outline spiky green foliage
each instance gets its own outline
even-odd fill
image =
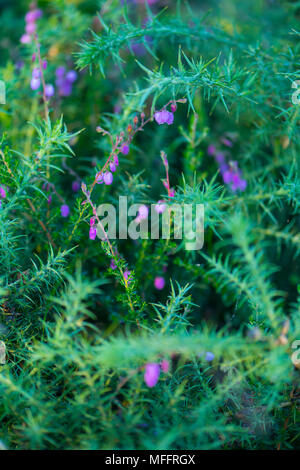
[[[292,83],[299,79],[299,34],[297,30],[297,2],[243,1],[244,15],[232,0],[201,2],[170,2],[166,10],[159,1],[152,8],[131,2],[121,8],[119,0],[65,2],[58,0],[40,2],[45,15],[38,22],[38,40],[42,58],[47,58],[46,83],[55,83],[57,66],[78,67],[78,77],[68,98],[58,93],[45,104],[41,96],[30,88],[32,53],[37,53],[35,42],[20,46],[19,39],[24,31],[25,2],[7,7],[0,15],[5,52],[0,61],[0,79],[6,83],[6,104],[0,106],[0,186],[7,191],[0,208],[0,339],[4,343],[6,355],[0,366],[0,449],[299,449],[299,355],[296,344],[300,339],[299,211],[300,207],[299,153],[299,104],[292,101]],[[162,199],[171,204],[204,204],[204,248],[193,251],[185,250],[185,240],[90,240],[88,234],[92,208],[102,203],[118,204],[120,195],[128,197],[128,204],[150,204]],[[143,110],[146,120],[170,100],[178,99],[173,126],[159,125],[152,119],[134,136],[128,156],[119,154],[120,163],[112,185],[92,185],[97,171],[102,169],[121,131],[127,139],[134,118]],[[223,180],[217,161],[206,151],[211,144],[230,162],[236,162],[248,186],[242,191],[233,191]],[[169,372],[161,373],[157,384],[149,389],[144,380],[145,364],[169,360]],[[176,191],[172,198],[161,182],[167,177],[159,155],[162,150],[167,153],[170,184]],[[155,276],[163,276],[167,285],[160,291],[154,287]],[[75,192],[70,188],[73,182],[83,181],[82,191]],[[61,205],[69,204],[71,215],[62,218]]]

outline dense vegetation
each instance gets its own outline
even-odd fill
[[[297,449],[300,444],[299,408],[300,336],[300,256],[299,101],[297,87],[300,83],[299,2],[278,0],[211,1],[139,0],[42,0],[37,3],[7,1],[0,4],[1,39],[0,80],[5,84],[6,102],[0,105],[0,396],[0,448],[9,449]],[[185,239],[111,239],[97,236],[102,225],[96,209],[102,202],[118,206],[120,196],[127,196],[129,204],[139,204],[138,220],[150,219],[150,203],[163,213],[166,204],[205,204],[204,247],[199,250],[186,250]]]

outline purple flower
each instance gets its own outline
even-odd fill
[[[70,82],[71,83],[75,82],[77,78],[77,74],[76,71],[72,70],[70,71],[66,74],[66,80]]]
[[[209,362],[210,362],[214,359],[215,355],[211,352],[206,352],[205,357],[205,359]]]
[[[224,153],[220,152],[217,152],[215,156],[216,161],[221,164],[222,163],[225,161],[225,157]]]
[[[129,152],[129,145],[125,143],[124,143],[121,148],[120,150],[123,155],[127,155]]]
[[[111,260],[110,267],[112,270],[115,270],[117,266],[114,260]]]
[[[103,173],[99,172],[101,173],[98,173],[96,176],[96,180],[97,184],[103,184]]]
[[[105,172],[103,176],[103,180],[106,185],[111,185],[113,181],[113,176],[111,172]]]
[[[148,217],[149,211],[148,207],[145,205],[141,205],[138,210],[138,216],[140,220],[142,219],[146,219]]]
[[[80,182],[76,180],[72,182],[72,189],[74,192],[78,192],[80,188]]]
[[[233,145],[232,141],[227,138],[222,138],[220,139],[223,144],[228,147],[232,147]]]
[[[116,166],[117,168],[119,164],[118,156],[116,155],[113,156],[113,161]]]
[[[163,372],[166,373],[170,370],[169,369],[170,365],[168,360],[164,359],[163,359],[160,365]]]
[[[109,164],[111,172],[115,172],[116,170],[116,166],[115,162],[110,162],[110,164]]]
[[[70,212],[69,206],[65,204],[64,203],[61,207],[61,213],[62,217],[68,217]]]
[[[173,124],[174,120],[174,116],[173,113],[166,110],[161,110],[163,111],[159,111],[155,112],[154,117],[156,121],[159,125],[166,123],[169,125]]]
[[[41,72],[39,68],[37,67],[35,67],[32,71],[32,78],[36,78],[36,79],[41,77]]]
[[[230,185],[232,191],[234,192],[237,190],[243,191],[246,189],[247,185],[247,181],[241,177],[241,171],[239,170],[237,162],[231,162],[231,167],[226,166],[228,167],[222,173],[224,183]]]
[[[4,188],[2,187],[0,187],[0,196],[1,198],[5,198],[6,196],[6,192]]]
[[[226,170],[223,174],[223,180],[225,184],[228,184],[232,182],[233,175],[232,170]]]
[[[155,206],[155,211],[159,214],[164,212],[167,206],[166,205],[164,201],[163,200],[159,200],[157,204]]]
[[[56,83],[59,88],[59,92],[60,96],[67,97],[71,95],[72,91],[72,83],[64,79],[60,85],[59,84],[57,79]]]
[[[131,271],[127,269],[124,272],[124,278],[127,282],[129,285],[131,281]]]
[[[47,62],[45,59],[42,63],[42,66],[45,71],[47,68]]]
[[[28,34],[23,34],[20,39],[20,42],[23,44],[29,44],[31,41],[32,40],[30,35]]]
[[[97,228],[93,226],[91,226],[89,230],[89,237],[91,240],[95,240],[95,239],[97,235]]]
[[[159,276],[157,276],[154,281],[154,285],[156,289],[161,290],[164,288],[165,284],[165,279],[163,277]]]
[[[66,73],[66,70],[64,66],[59,66],[55,71],[57,79],[56,80],[56,85],[59,89],[59,93],[61,97],[62,96],[66,97],[71,95],[72,91],[72,87],[74,82],[77,78],[77,74],[75,70],[70,70],[70,71]]]
[[[40,87],[41,83],[39,78],[32,78],[30,84],[30,86],[32,90],[36,90]]]
[[[156,363],[147,363],[145,367],[145,371],[144,378],[146,385],[150,388],[154,387],[157,383],[160,375],[160,368],[158,364]]]
[[[36,28],[36,24],[33,22],[29,22],[31,23],[27,23],[25,29],[26,33],[31,35],[35,32]]]
[[[52,84],[46,84],[45,87],[45,94],[47,98],[49,98],[53,96],[55,92],[54,87]]]
[[[25,15],[25,19],[26,23],[34,22],[42,16],[42,10],[39,9],[35,9],[30,11]]]
[[[210,144],[207,148],[207,154],[210,156],[214,156],[216,151],[216,147],[214,145]]]
[[[60,78],[64,76],[65,72],[65,67],[63,66],[59,66],[58,68],[57,66],[55,73],[58,78]]]

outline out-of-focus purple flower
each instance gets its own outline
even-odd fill
[[[130,46],[131,48],[131,49],[136,56],[141,56],[145,55],[146,51],[144,44],[137,42],[132,42]]]
[[[67,72],[66,73],[66,68],[63,66],[58,66],[55,72],[57,78],[55,83],[56,83],[57,88],[58,86],[60,96],[66,97],[71,95],[72,91],[73,85],[77,78],[77,74],[75,70],[71,70]]]
[[[120,150],[123,155],[127,155],[129,152],[129,145],[126,143],[124,143],[121,148]]]
[[[155,112],[154,117],[156,121],[159,125],[166,123],[169,125],[173,124],[174,120],[174,115],[173,113],[166,110],[161,110],[163,111],[159,111]]]
[[[45,94],[47,98],[49,98],[53,96],[55,92],[54,86],[51,84],[46,84],[45,87]]]
[[[215,356],[212,352],[206,352],[205,357],[205,359],[209,362],[213,361],[213,360]]]
[[[113,181],[113,176],[111,172],[105,172],[103,176],[103,180],[106,185],[111,185]]]
[[[165,279],[163,277],[159,276],[157,276],[154,281],[154,285],[156,289],[161,290],[164,288],[165,284]]]
[[[30,84],[30,86],[32,90],[36,90],[40,87],[41,83],[41,82],[39,78],[32,78]]]
[[[97,184],[103,184],[103,173],[99,172],[101,173],[98,173],[96,176],[96,180]]]
[[[30,10],[25,16],[25,20],[26,24],[25,28],[26,34],[23,34],[20,39],[20,42],[24,44],[29,44],[32,40],[32,35],[35,33],[36,29],[36,25],[35,21],[41,17],[43,12],[39,9],[33,9],[35,10]]]
[[[50,194],[47,201],[47,203],[50,205],[52,201],[52,197]]]
[[[77,75],[76,71],[72,70],[70,70],[66,75],[66,80],[72,83],[76,81],[77,77]]]
[[[233,192],[237,191],[238,190],[243,191],[245,190],[247,186],[247,182],[246,180],[242,178],[242,174],[240,168],[239,170],[237,162],[231,162],[231,167],[227,166],[227,168],[222,173],[224,183],[230,185],[231,188]]]
[[[116,170],[116,166],[115,162],[112,161],[112,163],[111,161],[109,165],[111,172],[115,172]]]
[[[0,188],[0,196],[1,198],[5,198],[6,196],[6,192],[5,187],[4,189],[1,185]]]
[[[167,206],[166,205],[164,201],[163,200],[159,200],[157,204],[155,206],[155,211],[159,214],[164,212]]]
[[[20,42],[23,44],[29,44],[31,41],[32,40],[30,35],[28,34],[23,34],[20,39]]]
[[[113,156],[113,161],[116,166],[117,168],[119,164],[118,156],[116,155]]]
[[[220,139],[223,144],[228,147],[232,147],[233,145],[232,141],[229,139],[224,137]]]
[[[64,76],[66,70],[64,66],[60,66],[56,68],[55,73],[58,78],[60,78]]]
[[[37,67],[35,67],[32,71],[32,78],[36,78],[36,79],[41,77],[41,72],[39,68]]]
[[[149,208],[145,205],[141,205],[138,210],[138,216],[140,220],[145,219],[148,217],[149,212]]]
[[[230,184],[232,182],[233,174],[232,170],[228,169],[230,170],[226,170],[223,174],[223,180],[225,184]]]
[[[62,217],[68,217],[70,212],[69,206],[65,204],[64,203],[61,207],[61,213]]]
[[[218,152],[215,154],[215,158],[217,162],[221,164],[221,163],[225,162],[225,154],[221,152]]]
[[[160,365],[163,372],[166,373],[169,371],[170,365],[168,360],[164,359],[163,359]]]
[[[42,63],[42,66],[45,71],[47,69],[47,65],[48,65],[46,60],[45,59]]]
[[[59,88],[59,92],[60,96],[67,97],[71,95],[72,91],[72,83],[68,81],[64,80],[63,81],[59,86],[59,84],[57,80],[56,83]]]
[[[36,24],[33,22],[31,22],[26,24],[25,30],[27,34],[32,35],[36,30]]]
[[[80,182],[77,180],[76,180],[72,182],[72,189],[74,192],[78,192],[80,188]]]
[[[207,148],[207,154],[210,156],[214,156],[216,152],[216,147],[214,145],[210,144]]]
[[[157,383],[160,375],[160,368],[159,364],[155,363],[147,363],[145,367],[145,371],[144,378],[146,385],[150,388],[154,387]]]
[[[17,71],[21,70],[24,66],[24,61],[20,60],[16,62],[15,66]]]
[[[25,15],[25,19],[26,23],[34,22],[41,17],[42,17],[42,10],[38,9],[35,9],[30,11]]]
[[[177,105],[175,101],[174,103],[172,103],[170,107],[173,114],[174,113],[175,113],[177,109]]]

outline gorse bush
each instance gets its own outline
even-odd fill
[[[85,1],[2,2],[0,78],[6,89],[0,109],[0,280],[0,418],[0,447],[12,449],[299,449],[300,244],[299,111],[298,86],[300,82],[299,4],[291,1],[197,2],[119,0]],[[134,222],[141,225],[152,218],[149,208],[152,203],[157,213],[166,213],[175,205],[204,204],[204,244],[202,249],[186,250],[185,239],[175,239],[173,223],[170,238],[112,239],[97,209],[103,203],[118,207],[120,195],[138,207]]]

